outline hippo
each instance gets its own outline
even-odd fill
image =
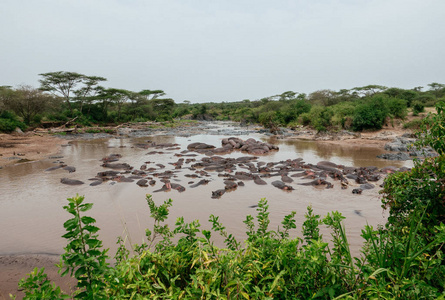
[[[237,183],[236,183],[233,181],[229,180],[225,180],[224,182],[225,186],[225,190],[234,190],[238,187]]]
[[[253,180],[254,178],[254,182],[258,185],[266,185],[267,183],[257,175],[254,175]]]
[[[367,181],[365,177],[361,175],[359,176],[355,179],[356,183],[360,184],[364,184],[368,182]]]
[[[189,187],[193,188],[198,187],[200,185],[205,185],[209,182],[211,181],[204,179],[200,180],[199,182],[194,184]]]
[[[130,164],[124,163],[105,163],[101,166],[108,168],[117,169],[130,170],[134,168],[129,165]]]
[[[169,183],[171,184],[171,188],[177,190],[179,192],[184,192],[186,190],[185,187],[179,184],[175,183]]]
[[[317,167],[321,168],[325,167],[332,168],[330,169],[334,168],[338,168],[338,165],[334,163],[327,161],[321,161],[317,163]]]
[[[62,168],[70,173],[72,173],[76,171],[76,168],[72,166],[66,166]]]
[[[216,199],[220,198],[226,191],[225,189],[218,189],[220,190],[212,191],[212,195],[211,198]]]
[[[207,150],[216,148],[215,146],[206,144],[204,143],[198,142],[194,142],[196,143],[189,144],[187,147],[188,150],[191,151],[196,151],[198,152],[205,151]]]
[[[90,186],[96,186],[101,184],[104,182],[101,180],[97,180],[93,181],[91,184],[90,182]]]
[[[360,185],[360,189],[364,190],[369,189],[373,189],[375,186],[373,184],[367,183],[366,184],[362,184]]]
[[[134,182],[134,180],[130,178],[122,176],[119,176],[115,177],[115,180],[119,182]]]
[[[272,185],[280,189],[288,191],[293,190],[295,189],[291,186],[286,185],[284,182],[277,180],[278,181],[274,181],[273,180]]]
[[[240,171],[241,172],[236,172],[234,176],[236,176],[234,177],[240,180],[252,180],[253,178],[254,177],[250,174],[249,173]]]
[[[62,164],[57,165],[59,166],[54,166],[46,169],[45,171],[51,171],[66,167],[68,165]]]
[[[352,192],[354,194],[362,194],[362,192],[363,190],[359,188],[355,188],[357,189],[353,189]]]
[[[170,182],[171,181],[166,180],[164,185],[161,187],[163,188],[153,191],[154,192],[166,191],[165,192],[171,191],[172,186]]]
[[[282,174],[281,176],[281,180],[286,183],[290,183],[293,182],[293,179],[291,178],[286,174]]]
[[[80,185],[85,183],[79,180],[71,179],[67,178],[63,178],[59,181],[61,181],[61,183],[69,185]]]
[[[373,181],[373,182],[377,181],[381,179],[381,175],[379,174],[371,174],[367,176],[366,175],[366,179],[369,181]]]
[[[300,183],[300,185],[312,186],[325,185],[326,185],[326,188],[331,188],[334,186],[331,183],[321,178],[320,178],[313,180],[314,181],[304,183]]]
[[[114,162],[119,160],[122,156],[121,154],[110,154],[109,156],[102,158],[102,160],[104,163],[107,162]]]
[[[106,177],[113,177],[117,176],[120,172],[114,171],[103,171],[105,172],[101,172],[97,173],[97,177],[101,178]]]
[[[147,182],[148,184],[148,180],[146,179],[141,179],[135,183],[137,184],[137,185],[141,187],[146,187],[148,186]]]

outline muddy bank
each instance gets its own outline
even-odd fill
[[[27,133],[19,134],[0,134],[0,167],[13,164],[40,160],[48,158],[49,156],[57,154],[60,150],[62,146],[68,144],[68,140],[59,139],[55,136],[46,134],[38,134],[31,132]]]
[[[0,300],[10,299],[9,294],[17,295],[17,299],[23,299],[24,293],[18,290],[18,281],[23,278],[32,271],[35,267],[40,268],[44,267],[49,280],[53,281],[65,291],[71,291],[76,284],[76,280],[67,276],[61,278],[57,271],[58,269],[55,264],[59,263],[59,255],[37,254],[31,254],[27,255],[0,255]]]

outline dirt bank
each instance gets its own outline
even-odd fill
[[[0,134],[0,167],[6,165],[41,160],[59,152],[61,146],[68,143],[68,141],[46,134],[36,134],[32,132],[20,134]]]
[[[65,291],[71,291],[72,287],[74,287],[76,283],[75,279],[66,276],[61,278],[57,272],[58,268],[54,265],[59,262],[59,256],[55,255],[36,254],[32,255],[4,255],[0,256],[0,300],[10,299],[9,294],[17,295],[17,299],[22,299],[25,293],[18,291],[18,284],[19,280],[31,272],[35,267],[40,268],[44,267],[49,280],[53,281]]]

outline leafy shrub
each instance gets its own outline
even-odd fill
[[[390,214],[389,221],[401,228],[408,226],[411,219],[419,220],[419,216],[415,214],[419,211],[426,210],[425,216],[422,222],[426,231],[430,231],[427,235],[433,235],[434,225],[445,222],[445,142],[445,103],[439,102],[436,108],[437,114],[430,115],[423,120],[422,131],[417,134],[419,139],[415,146],[420,149],[428,146],[433,148],[440,156],[419,160],[415,160],[415,164],[411,171],[397,174],[388,177],[385,181],[385,186],[382,192],[384,196],[383,200],[383,204],[390,209]]]
[[[312,106],[311,111],[308,113],[310,114],[311,126],[318,131],[326,131],[332,124],[331,120],[333,115],[333,112],[331,108],[315,105],[316,106]]]
[[[398,98],[388,98],[386,101],[386,105],[389,111],[389,114],[396,118],[403,119],[405,119],[407,115],[408,111],[407,110],[407,103],[405,100]]]
[[[365,102],[356,106],[354,113],[354,117],[352,127],[354,131],[360,131],[366,129],[381,129],[387,116],[389,112],[387,107],[385,104],[386,97],[380,95],[376,95]]]
[[[308,113],[304,113],[300,115],[298,119],[298,122],[304,126],[310,125],[311,123],[311,115]]]
[[[261,125],[262,125],[265,127],[270,128],[274,126],[276,126],[276,113],[273,111],[269,111],[267,112],[263,112],[259,114],[259,118],[258,118]]]
[[[28,127],[23,122],[19,121],[17,116],[16,116],[12,113],[8,111],[3,111],[0,115],[0,132],[6,132],[8,133],[14,131],[17,127],[21,129],[22,130],[24,130]]]
[[[351,125],[356,105],[352,102],[341,102],[331,107],[333,111],[332,122],[333,126],[338,126],[344,129],[348,129]]]
[[[417,100],[412,103],[412,107],[413,115],[416,116],[425,111],[425,106],[422,102]]]

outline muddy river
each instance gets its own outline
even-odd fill
[[[270,185],[274,178],[264,178],[268,185],[257,185],[252,181],[245,181],[245,185],[224,194],[220,199],[211,199],[212,191],[224,188],[223,181],[216,172],[210,172],[209,184],[190,189],[191,182],[198,182],[199,178],[194,179],[184,176],[193,173],[185,164],[171,181],[179,183],[185,187],[185,191],[153,192],[163,186],[157,178],[155,186],[141,187],[134,182],[106,182],[97,186],[90,186],[90,179],[103,170],[101,158],[116,153],[123,155],[119,162],[125,162],[138,169],[144,163],[150,161],[149,165],[164,164],[166,170],[173,170],[174,166],[169,164],[178,160],[176,154],[187,148],[188,143],[202,142],[220,147],[222,139],[229,137],[216,132],[187,136],[162,135],[152,136],[74,140],[58,154],[65,163],[76,168],[75,172],[69,173],[65,170],[44,171],[55,165],[56,158],[6,167],[0,170],[0,254],[62,253],[65,242],[61,237],[64,233],[63,223],[70,215],[62,209],[68,197],[85,194],[86,201],[94,203],[94,208],[88,213],[96,219],[100,237],[104,242],[105,247],[110,247],[113,256],[117,236],[125,236],[129,244],[142,243],[145,230],[153,225],[145,198],[145,194],[151,194],[158,205],[168,198],[173,198],[173,206],[170,211],[169,225],[173,226],[176,218],[183,215],[187,222],[198,218],[203,228],[210,229],[209,214],[218,215],[228,231],[242,240],[246,237],[243,221],[248,214],[256,215],[255,205],[262,198],[266,198],[270,206],[271,229],[276,229],[286,214],[296,210],[298,228],[290,235],[301,236],[301,226],[307,206],[311,205],[317,214],[324,215],[328,212],[338,210],[346,217],[345,224],[351,245],[356,250],[361,243],[360,232],[365,224],[375,225],[384,223],[386,216],[381,207],[378,189],[366,190],[360,195],[352,194],[353,184],[346,190],[342,190],[339,183],[331,180],[335,187],[328,189],[299,185],[300,178],[289,184],[296,189],[289,192],[278,189]],[[412,162],[386,161],[375,157],[385,151],[377,148],[349,147],[346,140],[343,146],[305,141],[276,139],[256,133],[236,136],[242,139],[252,138],[278,145],[281,150],[259,157],[257,161],[276,162],[288,159],[302,158],[304,162],[314,164],[323,160],[347,166],[375,166],[381,168],[387,166],[411,166]],[[150,150],[134,146],[139,143],[144,143],[148,140],[158,143],[176,143],[180,149],[162,150],[162,154],[147,154]],[[86,183],[79,186],[63,185],[59,180],[64,177],[81,180]],[[241,152],[233,152],[223,157],[240,157],[249,155]],[[206,155],[200,154],[194,158],[198,160]],[[330,233],[324,230],[325,238]]]

